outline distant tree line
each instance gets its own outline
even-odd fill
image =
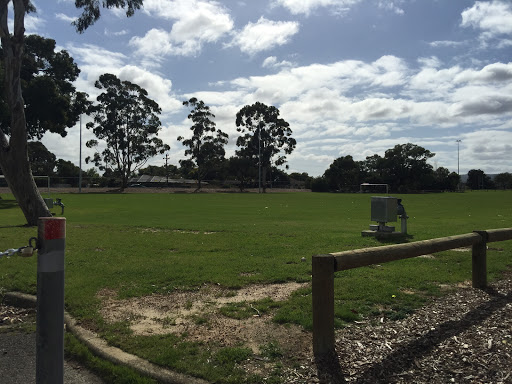
[[[170,149],[157,135],[161,131],[160,106],[148,97],[148,92],[140,86],[107,73],[100,76],[95,85],[101,92],[94,103],[87,100],[88,95],[76,91],[72,84],[80,71],[66,51],[55,52],[55,41],[34,35],[26,38],[26,52],[22,62],[23,92],[25,99],[27,136],[31,141],[26,145],[32,174],[50,176],[53,184],[65,184],[78,187],[80,169],[71,162],[57,158],[39,141],[47,130],[65,136],[66,129],[74,125],[81,114],[86,113],[93,118],[87,125],[97,138],[86,142],[88,147],[97,149],[100,139],[107,145],[85,160],[97,166],[82,172],[83,185],[89,185],[127,188],[131,177],[144,174],[171,178],[196,180],[198,191],[205,182],[219,186],[230,187],[234,185],[241,189],[261,187],[265,191],[268,187],[303,188],[324,192],[356,192],[362,183],[388,184],[393,192],[406,192],[432,190],[454,191],[461,188],[459,175],[443,167],[435,169],[428,162],[435,154],[420,146],[410,143],[397,145],[386,151],[383,157],[376,154],[358,162],[349,155],[336,158],[322,176],[313,178],[306,173],[288,173],[279,167],[286,164],[288,155],[297,147],[289,123],[280,117],[279,109],[259,102],[245,106],[235,115],[235,124],[240,135],[236,140],[237,149],[234,156],[226,158],[224,148],[229,139],[228,135],[216,127],[215,116],[204,102],[193,97],[182,104],[191,109],[188,118],[191,122],[190,135],[176,138],[185,146],[185,158],[173,165],[144,167],[149,159]],[[478,169],[469,170],[466,186],[471,189],[512,189],[512,176],[508,173],[498,174],[494,180]],[[4,134],[10,134],[9,110],[5,99],[0,99],[3,119],[0,119],[0,128]]]
[[[383,157],[376,154],[368,157],[362,161],[356,161],[349,155],[336,158],[323,175],[312,180],[311,187],[313,191],[322,192],[354,192],[359,190],[362,183],[379,184],[388,184],[391,191],[401,193],[423,191],[455,191],[465,187],[473,190],[484,189],[512,189],[512,175],[506,172],[498,174],[493,180],[481,170],[473,169],[469,171],[466,183],[462,186],[460,176],[455,172],[450,172],[447,168],[439,167],[435,169],[427,161],[436,154],[420,146],[411,143],[395,145],[392,149],[386,150]]]
[[[473,169],[468,172],[466,184],[461,184],[459,175],[443,167],[435,169],[425,161],[435,154],[419,146],[409,143],[396,146],[385,152],[384,158],[378,155],[369,156],[364,161],[354,161],[350,155],[340,157],[334,160],[322,176],[314,178],[305,173],[288,173],[274,166],[268,168],[265,184],[265,188],[283,188],[310,189],[315,192],[359,192],[361,183],[388,184],[391,192],[444,191],[455,191],[466,188],[473,190],[488,189],[512,189],[512,174],[507,172],[498,174],[493,179],[480,169]],[[159,166],[151,165],[138,169],[132,176],[144,175],[166,177],[170,179],[187,179],[197,180],[197,173],[201,172],[201,180],[217,187],[237,187],[242,191],[247,188],[258,188],[258,164],[250,159],[237,156],[233,156],[227,159],[221,156],[214,157],[210,164],[200,171],[196,163],[190,159],[179,160],[177,165],[171,164]],[[59,159],[40,142],[28,142],[29,157],[34,175],[50,176],[52,185],[60,184],[78,187],[80,169],[70,161]],[[82,172],[82,186],[112,187],[120,187],[122,182],[119,174],[107,169],[101,176],[94,167]],[[36,180],[40,186],[45,186],[45,180]]]

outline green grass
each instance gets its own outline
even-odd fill
[[[256,283],[311,282],[311,255],[383,245],[375,239],[360,236],[370,223],[370,194],[352,194],[272,193],[266,194],[59,194],[66,206],[67,229],[66,250],[66,309],[83,322],[98,331],[110,342],[159,364],[217,382],[258,382],[258,378],[244,378],[234,355],[246,356],[244,346],[234,351],[187,342],[182,336],[132,336],[127,323],[106,324],[99,314],[100,302],[96,292],[106,288],[117,291],[120,299],[198,287],[204,284],[214,284],[234,289]],[[366,316],[385,316],[394,319],[406,316],[430,297],[442,294],[441,285],[454,284],[471,279],[471,252],[447,251],[432,259],[418,258],[340,272],[335,275],[336,326]],[[413,241],[466,233],[476,230],[510,227],[512,216],[512,195],[510,191],[400,195],[409,216],[408,229]],[[243,318],[254,315],[256,310],[274,313],[275,322],[285,324],[294,323],[311,330],[311,286],[296,291],[286,302],[273,303],[268,301],[226,305],[223,310],[226,317]],[[25,245],[30,237],[37,235],[37,228],[24,227],[24,218],[10,195],[1,195],[0,250]],[[34,294],[36,290],[36,258],[13,258],[0,258],[0,290],[16,290]],[[488,250],[488,272],[491,280],[512,263],[512,241],[490,244],[499,250]],[[207,320],[197,316],[196,322],[202,324]]]

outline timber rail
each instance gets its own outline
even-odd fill
[[[472,246],[472,287],[483,289],[487,286],[487,243],[508,240],[512,240],[512,228],[504,228],[481,231],[475,231],[471,233],[408,243],[361,249],[313,256],[312,263],[313,329],[313,351],[316,358],[321,358],[335,354],[334,313],[334,273],[345,270],[419,256],[468,246]]]

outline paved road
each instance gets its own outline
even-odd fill
[[[31,384],[36,382],[35,372],[36,364],[36,337],[35,333],[28,333],[18,330],[12,330],[0,329],[0,382],[3,384]],[[103,384],[102,380],[81,366],[71,361],[66,361],[64,369],[64,383],[75,384]]]

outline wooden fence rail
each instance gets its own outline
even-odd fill
[[[408,258],[444,251],[461,247],[472,246],[472,285],[476,288],[485,288],[487,284],[487,266],[486,255],[487,243],[508,240],[512,239],[512,228],[504,228],[481,231],[460,235],[401,244],[354,250],[323,255],[314,255],[312,261],[313,328],[313,349],[315,357],[320,358],[333,354],[335,345],[334,324],[334,273],[339,271]]]

